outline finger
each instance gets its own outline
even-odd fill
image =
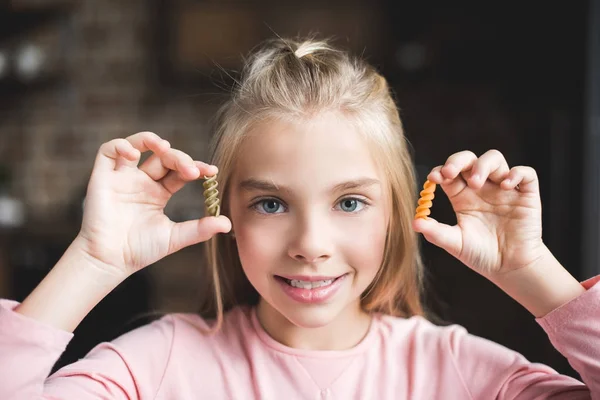
[[[472,166],[478,158],[472,151],[461,151],[450,156],[442,167],[440,171],[444,179],[440,185],[449,198],[451,198],[460,193],[467,185],[465,178],[466,172],[471,170]]]
[[[103,144],[100,147],[96,157],[95,164],[100,170],[115,170],[121,164],[133,166],[137,165],[138,162],[141,155],[140,151],[134,148],[130,142],[122,138],[117,138]]]
[[[200,176],[200,172],[193,159],[188,154],[176,149],[171,149],[163,154],[160,160],[163,166],[169,170],[171,170],[179,172],[183,178],[189,180],[196,179]]]
[[[157,181],[164,178],[171,170],[178,170],[185,177],[189,178],[189,180],[197,178],[199,174],[190,156],[179,150],[175,149],[168,149],[164,152],[154,154],[138,168],[148,174],[153,179]]]
[[[426,218],[413,219],[413,228],[415,231],[423,234],[427,241],[445,250],[450,254],[456,257],[460,255],[462,247],[462,237],[460,229],[457,225],[453,226],[437,222],[435,219],[428,217]]]
[[[518,190],[522,193],[528,193],[539,194],[539,182],[537,174],[533,168],[526,166],[516,166],[510,170],[507,177],[501,183],[501,187],[505,189],[516,189],[518,184]]]
[[[171,234],[170,244],[169,248],[171,253],[178,251],[185,247],[205,241],[209,239],[218,233],[228,233],[231,229],[231,221],[225,216],[216,217],[206,217],[196,220],[187,221],[174,224]]]
[[[171,171],[160,181],[166,190],[173,194],[180,190],[188,182],[198,178],[191,178],[182,176],[178,171]],[[195,161],[195,166],[199,169],[200,173],[199,177],[210,176],[216,175],[218,172],[217,166],[209,165],[200,161]]]
[[[157,135],[151,132],[141,132],[128,136],[126,139],[131,145],[141,153],[152,151],[156,153],[161,153],[170,147],[170,144],[166,141],[162,139]],[[121,162],[124,160],[118,160],[114,169],[119,169],[123,166],[132,167],[137,167],[137,162],[133,163]]]
[[[145,131],[143,132],[139,132],[129,136],[126,139],[137,149],[141,152],[151,151],[155,153],[161,153],[167,150],[170,146],[169,142],[161,138],[156,134],[152,132]]]
[[[463,179],[459,176],[455,183],[454,179],[446,178],[442,175],[442,171],[443,165],[439,165],[432,169],[427,176],[427,180],[428,180],[439,185],[444,185],[449,186],[451,183],[455,185],[459,185],[462,183],[464,187],[466,185]]]
[[[141,164],[138,168],[144,172],[154,180],[156,181],[162,179],[170,170],[164,166],[160,158],[170,149],[170,144],[168,141],[160,139],[161,140],[160,145],[154,146],[153,138],[150,143],[154,153],[145,161]],[[142,139],[140,144],[143,146],[149,146]],[[152,149],[147,147],[149,151]]]
[[[477,189],[482,187],[488,179],[498,184],[508,176],[509,168],[505,158],[502,153],[497,150],[489,150],[480,157],[477,160],[473,165],[468,182],[469,186]]]
[[[426,179],[437,184],[441,184],[445,179],[441,172],[443,165],[439,165],[439,166],[434,167],[427,176],[427,178]]]
[[[462,151],[454,154],[449,157],[444,165],[441,170],[442,175],[446,179],[455,179],[458,175],[460,173],[464,171],[470,170],[477,159],[477,156],[473,152],[469,151]]]
[[[164,166],[161,160],[161,154],[153,154],[137,168],[144,172],[154,180],[157,181],[165,177],[170,170]]]

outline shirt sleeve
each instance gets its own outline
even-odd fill
[[[448,342],[455,366],[473,399],[517,399],[521,400],[538,399],[600,399],[600,284],[595,284],[600,280],[599,276],[582,283],[587,290],[577,298],[536,320],[545,331],[554,347],[567,359],[572,367],[581,375],[583,382],[558,373],[546,365],[530,362],[520,354],[489,340],[468,334],[464,328],[454,326],[449,329]]]
[[[44,324],[13,311],[19,303],[7,300],[0,300],[0,379],[0,398],[8,400],[17,399],[130,399],[153,398],[161,384],[169,358],[174,338],[174,325],[172,316],[166,316],[159,320],[131,331],[109,343],[100,343],[89,352],[86,357],[64,367],[48,378],[50,371],[74,335]]]

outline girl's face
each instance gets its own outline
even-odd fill
[[[388,217],[385,177],[380,175],[365,141],[354,127],[338,114],[329,113],[318,116],[310,121],[296,124],[280,121],[270,121],[255,127],[244,142],[238,156],[230,192],[231,216],[242,266],[249,280],[261,296],[261,301],[271,312],[280,314],[296,326],[309,328],[325,326],[337,318],[360,312],[360,296],[373,280],[382,262]]]

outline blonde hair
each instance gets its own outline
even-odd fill
[[[254,124],[273,118],[305,119],[322,112],[331,111],[339,112],[354,122],[365,135],[383,173],[388,179],[391,209],[382,264],[376,277],[362,296],[361,303],[364,310],[403,317],[424,314],[421,298],[423,269],[416,235],[411,228],[417,191],[412,161],[397,108],[385,79],[369,64],[333,47],[325,41],[306,40],[298,41],[279,38],[265,42],[251,54],[230,98],[217,114],[216,129],[212,146],[212,163],[219,167],[218,177],[221,194],[222,214],[229,215],[228,191],[237,152],[246,134]],[[257,304],[259,295],[246,278],[241,265],[235,242],[230,235],[217,235],[205,244],[207,259],[211,272],[214,297],[207,297],[200,312],[204,317],[216,318],[215,331],[219,328],[225,311],[238,304]]]

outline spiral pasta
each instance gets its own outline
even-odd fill
[[[418,205],[416,209],[415,219],[421,218],[425,219],[431,213],[430,209],[432,206],[432,201],[434,197],[434,193],[436,188],[436,184],[428,180],[426,180],[423,186],[423,189],[420,193],[420,197],[418,201]]]
[[[205,180],[203,183],[204,190],[203,194],[205,198],[205,203],[206,209],[209,215],[215,216],[219,216],[220,212],[220,201],[218,197],[218,193],[219,193],[217,189],[218,183],[216,180],[216,175],[210,177],[204,176]]]

